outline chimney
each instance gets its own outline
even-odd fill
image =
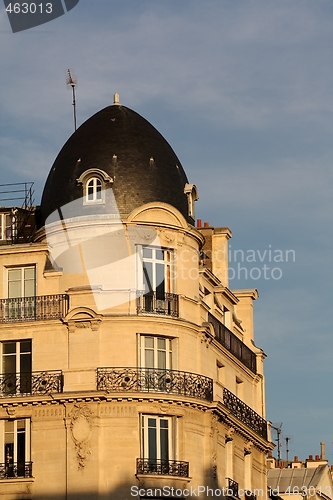
[[[313,458],[313,455],[309,455],[308,461],[309,460],[311,460],[312,462]]]
[[[204,227],[207,228],[209,227],[209,222],[204,222]]]
[[[325,460],[325,442],[320,442],[320,450],[321,448],[320,458],[321,460]]]
[[[319,459],[319,455],[316,455],[315,458],[316,461],[319,461],[320,457]]]
[[[197,219],[197,227],[200,228],[202,227],[202,220],[201,219]]]
[[[298,457],[299,456],[294,456],[294,462],[299,462]]]

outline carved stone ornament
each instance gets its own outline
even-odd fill
[[[217,433],[218,435],[218,420],[219,422],[217,415],[213,414],[211,417],[211,429],[210,436],[212,437]]]
[[[228,442],[233,440],[233,435],[235,431],[235,429],[231,427],[227,432],[225,436],[225,441]]]
[[[175,239],[175,235],[171,231],[165,230],[161,230],[160,234],[161,238],[162,239],[169,243],[173,242]]]
[[[253,445],[254,444],[250,441],[249,441],[244,448],[244,455],[246,455],[251,454]]]
[[[201,343],[205,343],[207,348],[209,347],[209,345],[212,341],[212,340],[205,332],[201,332],[200,338],[201,342]]]
[[[89,442],[91,437],[92,427],[91,422],[92,416],[92,412],[86,404],[75,404],[69,415],[70,419],[70,428],[71,436],[75,446],[76,456],[78,464],[79,471],[85,467],[86,460],[89,454],[91,454]]]
[[[15,417],[17,412],[16,409],[17,408],[7,407],[6,410],[7,414],[11,417]]]

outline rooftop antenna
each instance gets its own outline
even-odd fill
[[[271,427],[275,430],[277,434],[277,438],[274,440],[277,441],[277,452],[278,464],[280,467],[281,459],[281,450],[282,444],[281,440],[282,428],[282,423],[278,426],[276,426],[272,425]]]
[[[66,80],[67,85],[71,86],[72,87],[72,91],[73,101],[72,103],[74,111],[74,129],[76,132],[77,127],[76,120],[76,104],[75,91],[75,87],[77,83],[77,81],[71,69],[67,69]]]
[[[289,455],[289,447],[290,437],[286,437],[285,439],[286,445],[286,459],[288,463]]]

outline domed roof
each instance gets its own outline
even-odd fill
[[[107,174],[120,217],[126,217],[135,209],[149,202],[165,202],[178,209],[189,223],[194,223],[188,212],[188,201],[184,189],[188,181],[180,162],[170,145],[150,123],[134,111],[120,104],[114,104],[98,112],[81,125],[65,144],[53,164],[45,185],[41,203],[41,220],[42,224],[55,211],[73,201],[83,197],[83,183],[79,180],[83,178],[85,172],[101,171]]]

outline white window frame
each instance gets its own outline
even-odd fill
[[[155,292],[159,285],[157,281],[157,266],[163,264],[164,268],[164,293],[174,293],[175,284],[173,279],[174,273],[175,251],[171,249],[159,247],[138,245],[137,248],[138,261],[137,274],[137,290],[145,292],[143,293]],[[148,290],[146,290],[145,284],[144,267],[144,263],[151,264],[152,274],[149,278]],[[151,258],[145,255],[145,250],[151,251]],[[159,252],[163,252],[163,259],[159,259]]]
[[[89,177],[88,177],[85,183],[84,204],[90,205],[93,204],[101,204],[105,203],[105,185],[103,181],[100,176],[94,175]],[[89,199],[89,187],[92,182],[92,197],[93,198]],[[98,185],[100,185],[100,192],[98,189]]]
[[[7,298],[33,297],[37,296],[36,295],[36,290],[37,282],[36,278],[37,274],[36,265],[25,265],[27,266],[8,267],[7,270],[7,284],[6,288]],[[20,295],[12,297],[10,297],[9,288],[9,284],[11,280],[9,278],[10,272],[14,270],[19,271],[21,272],[21,276],[19,281],[21,282],[20,291]],[[25,295],[25,282],[30,280],[25,280],[25,270],[29,270],[31,269],[35,270],[34,271],[34,279],[33,277],[34,285],[34,294],[32,295]]]
[[[12,235],[11,235],[12,230],[12,226],[11,215],[9,212],[5,212],[0,214],[0,240],[3,241],[7,241],[11,239]],[[7,217],[11,218],[10,219],[10,224],[8,227],[7,222]],[[10,234],[7,234],[8,231]]]
[[[0,440],[1,444],[0,449],[0,463],[6,463],[5,448],[5,442],[6,422],[14,422],[14,434],[13,453],[12,462],[17,465],[18,439],[18,435],[20,431],[18,429],[18,423],[24,422],[25,442],[25,455],[24,460],[25,460],[24,464],[31,462],[31,422],[29,418],[23,418],[19,419],[11,420],[8,419],[4,420],[0,420]]]
[[[175,460],[176,458],[175,448],[176,436],[176,421],[175,417],[169,416],[142,414],[141,417],[141,455],[143,459],[162,460]],[[154,420],[156,423],[156,456],[149,456],[150,438],[149,429],[154,428],[149,426],[149,420]],[[164,428],[160,426],[162,422],[168,422],[168,451],[167,456],[162,456],[161,430]]]
[[[140,337],[140,365],[142,368],[163,369],[172,370],[174,362],[173,360],[174,354],[174,349],[175,339],[167,337],[159,336],[148,335],[142,334]],[[150,351],[153,352],[153,366],[147,366],[146,357],[146,351]],[[159,352],[165,353],[165,367],[159,365]],[[152,339],[153,343],[152,347],[147,346],[146,339]],[[160,340],[165,340],[165,350],[160,345]]]

